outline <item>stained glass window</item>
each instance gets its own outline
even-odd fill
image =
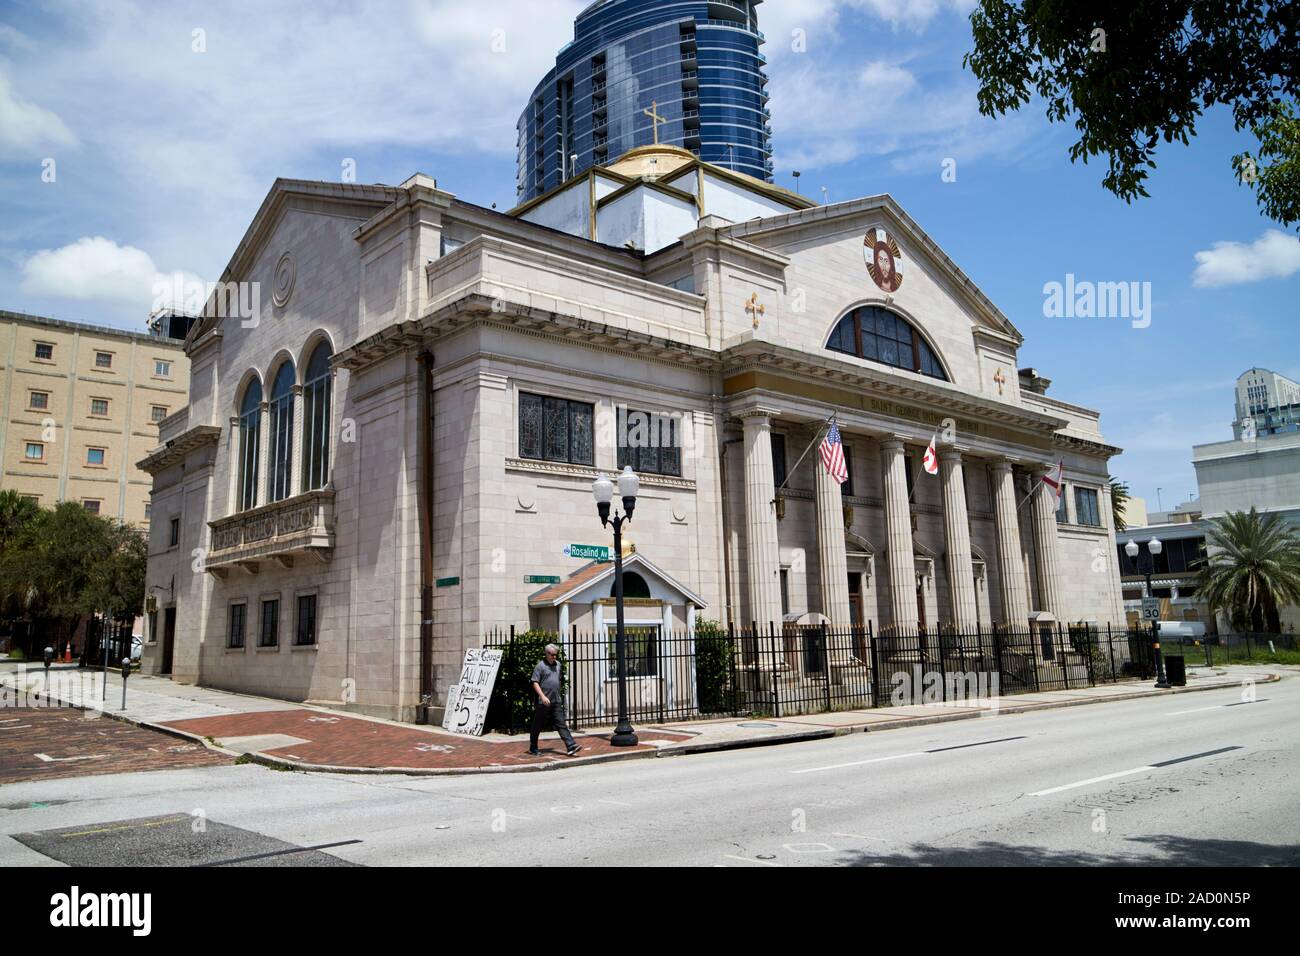
[[[847,315],[838,323],[828,339],[826,348],[947,381],[948,377],[934,352],[916,329],[904,319],[880,307],[867,306],[855,310]]]
[[[520,457],[586,465],[594,465],[594,405],[551,397],[521,393],[519,441]]]

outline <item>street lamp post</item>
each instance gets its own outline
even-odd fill
[[[1163,544],[1154,537],[1147,542],[1148,557],[1146,561],[1139,563],[1139,570],[1145,578],[1147,596],[1154,598],[1152,579],[1155,557],[1163,551]],[[1156,688],[1166,689],[1170,686],[1166,678],[1159,638],[1159,619],[1152,621],[1152,638],[1155,664],[1157,675]],[[1130,540],[1125,547],[1126,554],[1136,562],[1142,550],[1136,541]]]
[[[618,707],[618,722],[610,744],[614,746],[637,746],[638,739],[630,723],[627,712],[626,659],[621,531],[623,523],[630,520],[634,511],[639,487],[639,480],[629,464],[618,477],[618,488],[623,506],[623,514],[615,512],[611,519],[611,505],[614,487],[612,482],[601,473],[593,484],[592,488],[602,526],[613,525],[614,543],[617,671],[619,696]]]

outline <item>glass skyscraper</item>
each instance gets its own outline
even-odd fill
[[[772,168],[767,86],[756,8],[762,0],[598,0],[581,13],[575,22],[575,39],[560,51],[554,68],[538,85],[518,121],[517,195],[520,203],[533,199],[593,165],[603,165],[632,149],[654,143],[654,121],[643,111],[657,109],[659,142],[685,148],[708,162],[772,183]]]

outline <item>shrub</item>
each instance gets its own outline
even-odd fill
[[[734,709],[731,697],[731,682],[734,653],[734,643],[730,635],[717,621],[702,619],[695,621],[696,672],[701,714],[720,713],[731,713]]]
[[[532,673],[536,665],[543,657],[546,643],[562,644],[557,633],[539,629],[532,629],[515,635],[512,643],[508,638],[500,644],[487,645],[503,650],[503,657],[494,687],[484,728],[503,732],[530,728],[534,709],[534,696],[530,686]],[[564,673],[564,691],[567,698],[569,675],[566,667]],[[562,648],[560,655],[561,666],[565,666],[565,656]]]

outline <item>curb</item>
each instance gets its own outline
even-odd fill
[[[437,768],[385,767],[350,767],[307,763],[257,752],[240,752],[221,747],[196,734],[101,709],[102,716],[196,743],[211,751],[235,758],[246,757],[248,761],[279,770],[360,775],[398,775],[426,777],[549,772],[568,768],[639,759],[651,759],[747,749],[848,736],[858,733],[872,733],[981,718],[989,713],[981,710],[902,719],[882,726],[858,725],[802,731],[764,737],[671,746],[558,760],[549,763],[508,766]],[[1208,686],[1172,688],[1166,691],[1151,689],[1096,698],[1000,705],[994,716],[1012,716],[1037,711],[1237,688],[1240,683],[1224,682]],[[1280,682],[1282,674],[1268,674],[1255,682],[1267,684]],[[92,708],[68,704],[67,706],[84,711]]]

